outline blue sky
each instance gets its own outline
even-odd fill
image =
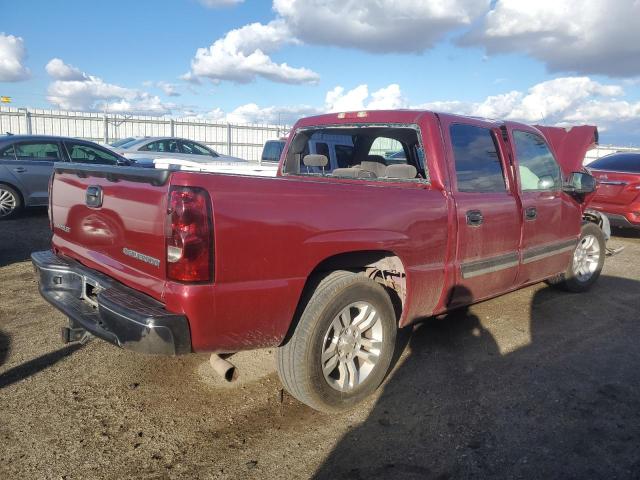
[[[540,0],[534,4],[512,0],[372,0],[367,2],[350,0],[154,0],[94,2],[70,0],[63,2],[24,0],[19,2],[2,0],[2,21],[0,29],[0,95],[12,96],[14,106],[198,116],[222,120],[265,123],[292,122],[299,116],[326,111],[367,108],[432,108],[444,111],[562,125],[596,122],[602,132],[602,143],[640,144],[640,34],[635,24],[640,8],[634,0],[592,0],[588,5],[572,0]]]

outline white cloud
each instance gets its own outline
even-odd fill
[[[84,81],[88,79],[88,76],[77,68],[64,63],[60,58],[52,58],[47,64],[45,68],[48,75],[58,80],[71,81]]]
[[[146,92],[104,82],[101,78],[82,72],[75,67],[64,63],[61,59],[54,58],[47,64],[46,69],[49,74],[54,80],[48,87],[48,101],[59,108],[67,110],[105,110],[109,112],[126,113],[140,113],[161,115],[170,112],[172,105],[164,104],[159,97]]]
[[[198,0],[199,3],[208,8],[215,8],[232,6],[237,5],[244,2],[244,0]]]
[[[512,52],[523,52],[545,63],[550,71],[576,72],[583,74],[604,74],[610,76],[632,76],[640,74],[640,29],[637,24],[640,13],[640,2],[636,0],[591,0],[587,2],[575,0],[537,0],[533,2],[523,2],[519,0],[498,0],[493,10],[488,12],[480,28],[466,34],[459,43],[466,45],[483,44],[489,53]]]
[[[30,77],[30,70],[23,65],[26,57],[26,49],[22,38],[12,35],[8,35],[4,33],[0,33],[0,82],[15,82],[25,80]]]
[[[267,24],[253,23],[231,31],[207,48],[199,48],[191,62],[191,70],[181,78],[188,81],[196,81],[203,77],[216,81],[221,81],[225,80],[240,83],[248,83],[259,77],[282,83],[298,84],[305,83],[316,83],[319,79],[318,74],[306,68],[291,67],[286,63],[277,64],[267,55],[285,45],[299,42],[291,34],[283,21],[275,20]]]
[[[326,94],[325,101],[325,111],[330,112],[353,111],[366,109],[371,110],[392,109],[405,108],[407,104],[406,100],[403,98],[399,84],[391,84],[374,92],[370,96],[368,85],[363,84],[347,91],[341,86],[337,86]]]
[[[621,133],[635,125],[640,125],[640,102],[630,102],[619,98],[625,95],[623,88],[618,85],[605,85],[586,77],[563,77],[535,84],[527,92],[513,91],[488,97],[480,102],[438,101],[418,105],[413,108],[429,109],[437,111],[484,117],[563,126],[581,124],[596,124],[601,131],[618,129]]]
[[[224,120],[231,123],[240,123],[279,124],[292,124],[301,117],[318,114],[321,110],[307,105],[293,106],[278,106],[260,107],[254,103],[250,103],[238,107],[228,114],[223,116]],[[218,115],[220,115],[220,111],[217,111]]]
[[[298,39],[307,43],[348,47],[374,52],[421,52],[431,47],[453,29],[467,26],[486,12],[490,4],[490,0],[388,0],[363,1],[343,0],[273,0],[273,8],[284,20],[291,31]]]

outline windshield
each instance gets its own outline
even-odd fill
[[[129,148],[144,141],[146,139],[127,138],[129,139],[124,139],[114,143],[112,146],[120,148],[125,149]],[[116,143],[120,143],[117,146]]]

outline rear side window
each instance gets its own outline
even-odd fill
[[[178,142],[177,140],[168,139],[164,140],[155,141],[143,146],[138,150],[142,151],[147,151],[167,153],[180,153]]]
[[[545,141],[541,136],[534,133],[515,130],[513,134],[519,169],[521,188],[522,191],[554,191],[560,189],[561,185],[561,172],[559,166],[555,160]]]
[[[355,149],[353,146],[343,145],[334,145],[335,150],[337,165],[340,168],[344,168],[351,167],[354,163],[354,157]]]
[[[19,160],[51,161],[53,162],[63,160],[57,143],[49,142],[35,142],[31,143],[23,143],[14,145],[16,158]]]
[[[457,188],[459,192],[503,192],[507,189],[504,175],[494,136],[491,130],[486,128],[462,124],[455,124],[450,127],[450,133],[455,163],[457,182]]]
[[[118,158],[116,155],[106,151],[83,143],[65,142],[70,157],[72,162],[81,163],[98,164],[113,165],[117,164]]]
[[[606,156],[596,160],[588,165],[588,168],[592,168],[594,169],[628,173],[640,173],[640,154],[628,153],[619,153]]]

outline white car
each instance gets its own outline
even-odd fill
[[[133,137],[126,141],[119,141],[112,145],[112,150],[129,159],[134,161],[141,166],[152,166],[153,160],[157,159],[168,158],[186,160],[199,163],[224,162],[231,162],[235,163],[239,162],[248,163],[247,161],[236,157],[220,154],[209,147],[193,141],[185,139],[172,137]]]
[[[188,160],[173,158],[162,158],[153,160],[154,168],[161,169],[184,170],[188,171],[211,172],[245,175],[275,177],[278,168],[277,164],[263,165],[246,161],[240,162],[212,162],[208,163],[200,162],[192,162]]]

